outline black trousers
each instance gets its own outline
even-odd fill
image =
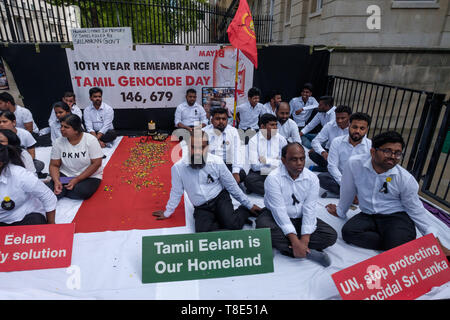
[[[289,240],[275,221],[270,210],[264,207],[256,220],[256,228],[270,228],[271,232],[272,244],[273,247],[278,250],[284,255],[294,257],[292,248],[288,248],[291,244]],[[310,241],[308,246],[310,249],[321,250],[333,245],[337,239],[337,232],[329,225],[320,219],[317,218],[316,230],[310,235]],[[299,238],[301,234],[302,218],[291,219],[296,231]]]
[[[30,213],[23,218],[23,220],[9,224],[4,223],[0,221],[0,226],[11,226],[28,225],[32,225],[47,224],[47,220],[45,216],[40,213]]]
[[[112,130],[108,130],[100,139],[101,141],[105,143],[109,143],[113,141],[117,138],[117,135],[115,131],[111,129]],[[97,131],[96,133],[98,133]]]
[[[342,234],[343,238],[346,242],[363,248],[377,250],[388,250],[415,239],[416,235],[415,224],[405,211],[389,214],[371,214],[359,213],[346,222],[342,229]]]
[[[205,232],[221,230],[241,230],[250,215],[250,211],[245,207],[241,205],[235,211],[234,209],[231,198],[227,190],[225,189],[220,192],[218,196],[204,204],[196,207],[194,207],[195,231],[198,232]]]
[[[239,173],[240,181],[243,182],[245,181],[247,175],[243,169],[241,169]],[[230,172],[232,172],[232,164],[226,164],[228,169],[229,169]]]
[[[322,169],[326,171],[327,171],[328,162],[325,159],[322,155],[314,151],[312,151],[309,155],[310,159],[315,163]],[[327,151],[329,150],[325,149],[326,152],[329,152]]]
[[[330,191],[338,195],[340,194],[340,186],[329,172],[323,172],[325,173],[320,173],[318,176],[320,184],[321,185],[319,186],[328,191]]]
[[[267,175],[261,175],[260,171],[254,171],[250,169],[249,173],[248,174],[245,179],[244,184],[246,188],[249,192],[264,196],[264,183],[267,177]]]
[[[67,190],[64,185],[61,194],[56,195],[58,200],[64,197],[77,200],[85,200],[91,197],[96,191],[100,185],[102,179],[94,178],[88,178],[83,180],[76,184],[72,190]],[[48,184],[49,188],[54,192],[54,183],[52,179]],[[60,174],[61,178],[66,176],[64,174]]]

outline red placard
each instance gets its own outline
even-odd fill
[[[414,299],[430,291],[432,287],[438,287],[450,281],[450,271],[447,259],[433,234],[429,234],[425,236],[384,252],[376,256],[333,274],[332,276],[341,296],[345,300],[399,300]]]
[[[36,225],[0,227],[0,272],[56,268],[60,268],[67,267],[71,265],[73,238],[75,228],[75,224],[54,224]]]

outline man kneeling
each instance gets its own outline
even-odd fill
[[[321,250],[334,244],[337,238],[337,233],[332,227],[316,217],[316,206],[319,195],[319,181],[316,175],[305,167],[305,151],[301,144],[294,142],[282,147],[282,165],[270,173],[264,183],[265,192],[264,201],[266,207],[261,212],[256,222],[256,228],[271,228],[272,246],[284,254],[292,257],[312,259],[326,267],[330,265],[329,256]]]
[[[190,140],[190,147],[188,155],[184,154],[182,158],[171,167],[171,180],[172,186],[169,200],[164,211],[157,211],[153,213],[157,220],[166,219],[174,212],[180,201],[185,190],[194,207],[195,232],[205,232],[223,229],[232,230],[242,229],[251,214],[255,216],[262,209],[252,203],[239,187],[236,181],[223,161],[221,157],[208,153],[208,134],[198,129],[191,131]],[[230,194],[242,204],[238,209],[234,210]]]

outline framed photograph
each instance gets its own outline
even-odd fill
[[[234,95],[235,89],[232,87],[202,87],[202,104],[206,112],[208,120],[210,117],[210,112],[215,108],[223,108],[227,109],[228,113],[228,118],[233,117],[234,103]]]

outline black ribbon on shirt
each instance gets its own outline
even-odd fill
[[[297,199],[294,194],[292,194],[293,204],[294,206],[297,202],[298,205],[300,203]]]
[[[210,174],[209,173],[207,177],[207,181],[208,185],[209,183],[213,183],[214,181],[214,180]]]
[[[387,194],[388,192],[388,187],[387,182],[384,182],[382,187],[379,191],[379,192]]]

